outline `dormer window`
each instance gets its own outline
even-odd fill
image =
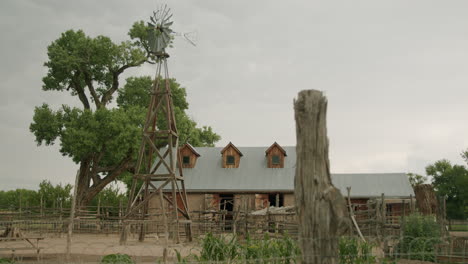
[[[271,157],[271,161],[272,165],[280,165],[281,162],[280,157],[279,155],[272,155]]]
[[[179,161],[183,164],[181,164],[182,168],[194,168],[196,164],[197,160],[200,155],[195,149],[195,148],[188,143],[187,143],[179,149],[180,153],[181,161]]]
[[[272,145],[265,151],[266,155],[267,168],[284,168],[284,163],[286,155],[286,151],[277,143],[275,141],[273,145]]]
[[[221,152],[222,156],[222,167],[225,168],[238,168],[240,164],[240,158],[244,155],[239,151],[240,150],[236,147],[230,142]]]
[[[226,159],[226,164],[229,165],[235,165],[235,157],[232,155],[228,155]]]

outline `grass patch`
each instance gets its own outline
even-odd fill
[[[468,233],[468,225],[458,224],[454,225],[450,225],[450,231],[467,231]]]

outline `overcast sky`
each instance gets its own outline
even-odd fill
[[[187,88],[190,114],[200,125],[210,125],[223,139],[216,145],[223,146],[231,140],[236,146],[269,146],[275,141],[282,145],[296,145],[293,100],[299,91],[305,89],[323,90],[328,98],[328,130],[330,141],[331,170],[336,173],[381,172],[424,172],[425,165],[446,157],[454,163],[464,164],[459,153],[468,147],[468,15],[468,1],[391,0],[345,1],[236,1],[200,0],[196,1],[167,1],[174,14],[174,30],[183,32],[197,30],[198,46],[194,47],[180,39],[176,40],[169,62],[170,75]],[[0,53],[0,189],[35,188],[42,179],[48,179],[55,183],[73,183],[77,166],[68,158],[62,157],[57,147],[37,147],[29,128],[35,106],[46,102],[56,107],[65,104],[79,105],[77,99],[66,93],[41,91],[42,79],[46,72],[43,63],[47,60],[46,47],[67,29],[83,29],[89,36],[106,35],[119,42],[127,39],[128,28],[137,20],[147,20],[152,11],[162,2],[152,1],[129,1],[1,0],[0,5],[1,48]],[[154,66],[149,65],[131,71],[125,76],[154,74]]]

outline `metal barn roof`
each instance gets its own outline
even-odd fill
[[[244,192],[256,193],[279,192],[294,192],[294,182],[296,158],[296,152],[295,147],[282,147],[287,153],[285,160],[284,168],[267,168],[267,163],[265,151],[268,147],[237,147],[244,154],[241,158],[239,168],[222,168],[222,158],[220,151],[224,148],[218,147],[197,147],[196,150],[200,155],[197,161],[195,168],[183,168],[186,190],[189,192],[201,192],[205,193],[214,192],[226,192],[235,193]],[[351,197],[355,198],[362,197],[378,197],[383,193],[388,197],[408,197],[414,194],[413,190],[405,173],[366,173],[364,174],[332,174],[332,181],[335,186],[340,189],[343,195],[347,195],[346,187],[351,186]]]

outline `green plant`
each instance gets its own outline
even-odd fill
[[[102,264],[135,264],[135,263],[128,254],[111,254],[103,257],[101,261]]]
[[[341,237],[339,243],[339,264],[352,264],[375,263],[376,261],[375,256],[372,256],[372,245],[366,242],[361,241],[361,242],[356,239],[357,238]]]
[[[288,236],[284,236],[279,238],[272,238],[271,239],[267,232],[263,238],[264,239],[256,240],[252,240],[248,236],[245,243],[241,245],[242,252],[242,256],[246,261],[248,263],[288,263],[292,262],[295,263],[298,256],[300,256],[300,250],[297,242]]]
[[[406,218],[403,224],[403,236],[397,247],[397,253],[409,259],[432,261],[435,261],[435,245],[440,243],[441,239],[439,226],[433,216],[426,216],[419,214],[412,214]]]
[[[0,258],[0,264],[12,264],[16,263],[15,261],[8,259],[4,258]]]
[[[252,239],[248,236],[245,241],[239,241],[236,237],[218,236],[208,233],[201,242],[201,248],[199,254],[191,254],[184,258],[179,251],[175,250],[175,252],[178,263],[189,263],[192,259],[193,261],[210,263],[213,261],[219,261],[231,263],[295,263],[298,256],[300,256],[300,251],[297,242],[293,239],[287,236],[276,238],[272,238],[267,234],[261,239]]]
[[[209,232],[202,242],[200,255],[198,259],[200,261],[221,261],[232,260],[237,258],[239,254],[239,245],[236,237],[234,236],[230,239],[224,236],[215,236]]]

